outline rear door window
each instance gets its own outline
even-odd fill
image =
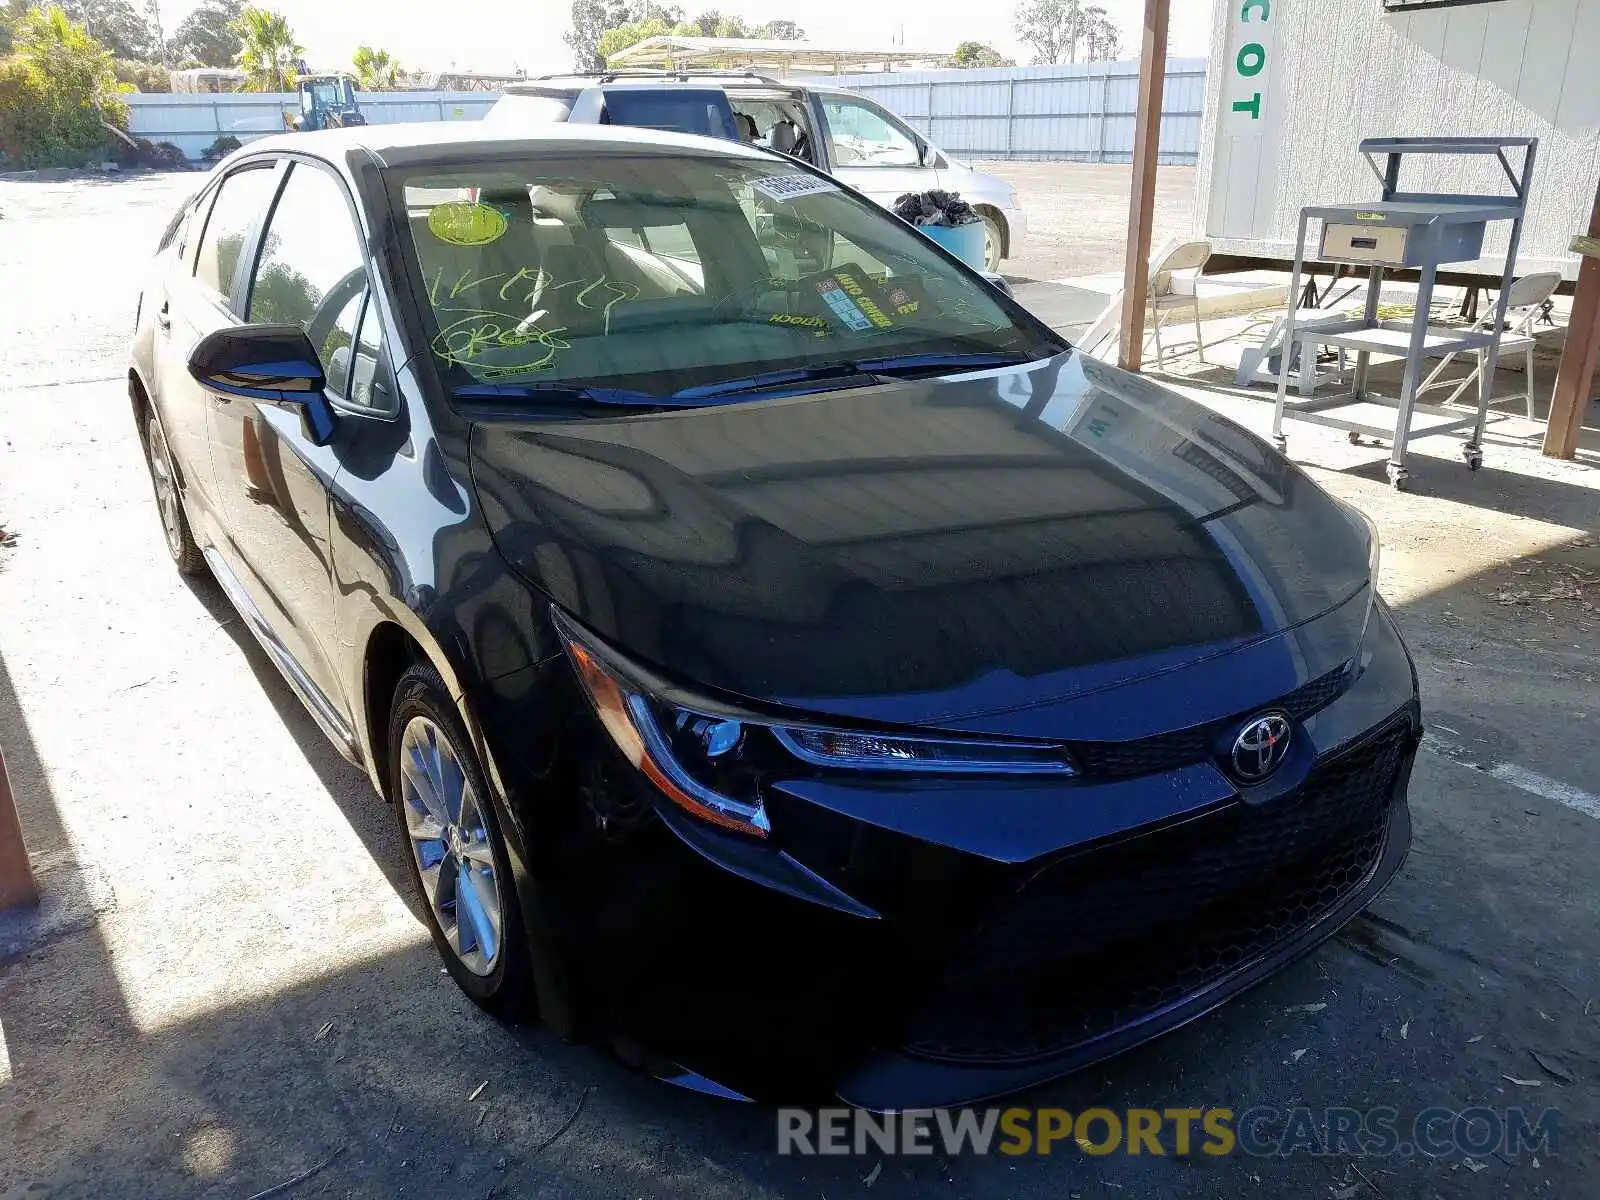
[[[226,305],[232,294],[236,273],[247,239],[270,199],[276,182],[276,162],[263,162],[245,167],[231,174],[223,181],[212,205],[196,258],[194,277]]]
[[[644,89],[616,88],[605,93],[605,118],[607,123],[696,134],[742,141],[726,94],[720,91],[683,89]]]

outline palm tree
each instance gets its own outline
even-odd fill
[[[352,60],[357,76],[359,87],[364,90],[391,90],[395,87],[401,66],[388,51],[362,45],[356,51]]]
[[[296,41],[288,21],[281,13],[248,6],[230,26],[241,42],[236,64],[247,75],[246,90],[270,92],[291,90],[297,77],[297,63],[305,51]]]

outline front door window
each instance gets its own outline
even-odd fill
[[[824,99],[823,106],[829,128],[829,141],[832,160],[836,167],[879,167],[916,168],[922,164],[918,143],[907,131],[876,108],[863,102],[846,99]]]

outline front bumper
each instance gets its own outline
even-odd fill
[[[1008,233],[1007,256],[1016,254],[1021,240],[1027,235],[1028,227],[1025,212],[1018,206],[1000,206],[999,210],[1007,223]]]
[[[1351,821],[1302,859],[1288,861],[1271,879],[1195,911],[1172,908],[1206,885],[1197,879],[1163,895],[1158,871],[1114,877],[1104,890],[1142,896],[1142,907],[1168,906],[1169,921],[1148,926],[1140,935],[1019,964],[1000,953],[1011,939],[991,936],[971,958],[953,964],[940,991],[911,1020],[901,1047],[873,1052],[841,1080],[837,1094],[851,1104],[874,1110],[939,1107],[974,1103],[1074,1072],[1195,1020],[1314,949],[1370,904],[1399,871],[1410,844],[1410,820],[1404,797],[1415,747],[1411,713],[1349,755],[1364,760],[1357,775],[1387,785],[1378,795],[1356,795]],[[1040,908],[1069,911],[1072,893],[1062,888]],[[1089,913],[1106,913],[1082,897],[1080,920],[1066,931],[1081,931]],[[1230,847],[1237,853],[1248,854],[1247,835]],[[1125,927],[1130,923],[1124,907],[1112,919]]]
[[[1197,1018],[1315,947],[1371,902],[1400,868],[1411,838],[1404,796],[1421,727],[1414,674],[1391,621],[1382,607],[1373,617],[1364,671],[1336,701],[1296,724],[1304,758],[1266,796],[1240,797],[1208,763],[1084,789],[891,788],[772,795],[773,846],[760,846],[704,827],[660,801],[638,833],[569,860],[570,948],[610,1023],[660,1055],[748,1096],[773,1101],[836,1094],[873,1110],[944,1106],[989,1098],[1079,1069]],[[1047,852],[1009,853],[1069,827],[1082,830]],[[929,812],[953,814],[943,845],[929,833]]]

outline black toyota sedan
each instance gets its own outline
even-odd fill
[[[375,127],[263,139],[228,158],[169,225],[141,300],[128,382],[167,546],[180,572],[212,574],[325,733],[394,808],[432,936],[450,973],[472,1000],[509,1017],[536,1013],[563,1036],[590,1036],[665,1079],[762,1100],[834,1093],[868,1108],[927,1107],[985,1098],[1068,1072],[1196,1018],[1314,947],[1371,901],[1397,871],[1410,839],[1405,793],[1420,728],[1415,672],[1375,584],[1374,530],[1255,436],[1149,381],[1081,356],[979,274],[847,187],[791,159],[750,146],[671,133],[565,125],[502,136],[472,124]]]

